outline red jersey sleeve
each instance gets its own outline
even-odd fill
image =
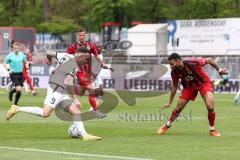
[[[197,59],[200,65],[200,66],[204,66],[206,63],[206,59],[201,57]]]
[[[89,51],[95,55],[93,56],[97,56],[98,54],[98,52],[96,48],[95,44],[91,43],[89,43],[91,50]]]
[[[177,73],[175,71],[171,71],[171,75],[172,81],[174,86],[177,86],[179,81],[179,77]]]
[[[75,50],[75,46],[76,45],[73,44],[69,45],[69,46],[66,51],[68,54],[75,54],[76,48]]]
[[[199,58],[187,58],[183,61],[184,63],[189,65],[193,67],[201,67],[205,65],[206,63],[206,59],[201,57]]]

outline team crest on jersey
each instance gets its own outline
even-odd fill
[[[190,74],[191,76],[192,72],[191,70],[190,70],[188,70],[188,74]]]
[[[193,79],[194,78],[190,75],[189,74],[186,78],[185,76],[185,80],[188,81],[192,81]]]

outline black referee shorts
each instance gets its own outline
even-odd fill
[[[14,73],[10,74],[10,78],[13,84],[13,86],[17,87],[18,86],[23,86],[24,79],[23,78],[22,72],[20,73]]]

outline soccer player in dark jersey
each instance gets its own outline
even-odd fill
[[[221,134],[215,130],[214,126],[215,118],[213,90],[211,82],[207,74],[204,72],[202,67],[207,64],[209,64],[219,72],[220,76],[229,73],[226,69],[219,68],[214,62],[211,58],[190,58],[182,61],[180,56],[176,53],[172,53],[168,58],[169,63],[172,70],[171,72],[172,82],[171,94],[169,101],[161,108],[164,109],[170,107],[172,103],[178,87],[179,78],[183,88],[181,94],[178,100],[177,105],[173,110],[168,120],[168,122],[158,129],[157,133],[160,135],[164,134],[171,126],[174,121],[190,100],[194,101],[198,93],[200,93],[206,105],[208,111],[209,129],[211,136],[221,136]]]
[[[89,97],[88,95],[89,102],[91,105],[94,111],[97,111],[97,105],[96,101],[94,97],[95,95],[95,91],[92,85],[91,76],[92,76],[91,67],[91,56],[88,56],[87,64],[80,67],[79,67],[77,72],[76,75],[79,82],[79,84],[84,88],[79,92],[82,92],[83,95],[86,90],[89,92]],[[96,59],[101,65],[102,68],[105,69],[111,69],[113,72],[113,69],[108,67],[103,61],[100,57],[96,48],[95,44],[90,42],[86,41],[86,32],[84,29],[80,29],[78,32],[78,41],[74,44],[72,44],[68,47],[66,52],[70,54],[74,54],[78,49],[82,48],[86,48],[88,52],[90,55],[93,54]],[[104,115],[99,114],[99,117],[101,117]]]

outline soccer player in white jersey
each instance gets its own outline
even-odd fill
[[[50,76],[49,81],[49,83],[47,91],[47,95],[44,102],[44,107],[42,108],[34,106],[30,107],[21,107],[16,105],[12,105],[10,109],[8,111],[6,115],[7,120],[8,120],[14,115],[19,112],[23,112],[43,117],[44,118],[49,117],[54,110],[56,106],[60,105],[60,104],[65,106],[65,108],[68,112],[72,114],[73,118],[73,122],[78,128],[78,129],[82,136],[80,137],[84,140],[99,140],[102,138],[88,134],[85,129],[83,123],[79,118],[79,114],[81,113],[81,109],[80,108],[76,106],[76,104],[80,104],[78,100],[76,95],[71,95],[72,99],[70,98],[66,92],[66,84],[64,84],[64,80],[66,79],[66,75],[70,73],[75,69],[73,68],[77,68],[77,63],[80,64],[85,63],[83,58],[81,58],[85,53],[85,51],[84,51],[79,50],[75,55],[70,55],[66,53],[62,53],[50,52],[47,53],[48,64],[51,64],[52,58],[53,57],[57,59],[59,63],[57,67]]]
[[[240,95],[240,88],[239,90],[235,96],[234,97],[234,105],[237,105],[238,104],[238,100]]]

